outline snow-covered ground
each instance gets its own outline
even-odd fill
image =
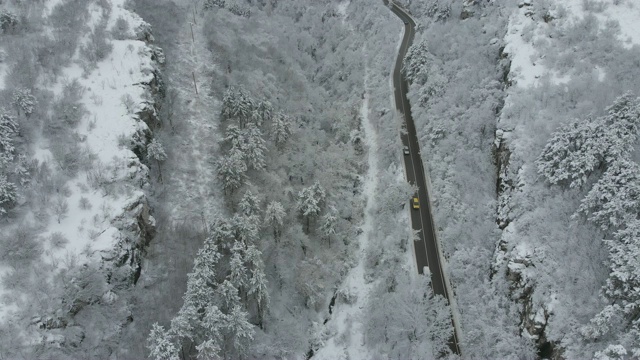
[[[510,17],[508,29],[504,39],[506,44],[505,51],[512,62],[510,74],[510,80],[515,81],[515,85],[521,88],[540,85],[540,79],[547,75],[553,84],[566,83],[570,80],[570,74],[558,74],[544,65],[546,54],[540,48],[555,41],[547,35],[550,28],[573,24],[583,19],[588,15],[594,15],[599,21],[600,27],[604,28],[608,21],[615,21],[619,26],[619,38],[627,48],[640,44],[640,3],[635,3],[631,0],[622,0],[615,2],[605,2],[595,1],[591,7],[584,5],[590,2],[579,0],[553,1],[548,9],[538,8],[529,2],[522,2],[517,11]],[[549,22],[539,20],[543,10],[548,16]],[[603,69],[596,68],[601,80],[604,75]],[[537,11],[537,17],[533,14]]]
[[[619,38],[627,48],[640,44],[640,23],[638,20],[640,16],[640,3],[634,0],[600,1],[567,0],[563,1],[557,1],[555,10],[551,13],[556,15],[560,12],[568,14],[567,18],[571,21],[575,21],[583,18],[589,11],[601,21],[602,26],[605,26],[606,22],[610,20],[616,21],[620,27],[620,31]]]
[[[144,95],[147,89],[139,84],[148,83],[153,79],[151,56],[151,50],[144,42],[136,40],[114,40],[113,50],[107,59],[98,63],[97,69],[93,70],[86,78],[82,76],[83,70],[77,63],[66,69],[62,78],[77,80],[85,90],[82,101],[89,113],[82,120],[77,131],[89,151],[97,155],[95,171],[102,171],[108,182],[118,182],[144,175],[146,169],[137,162],[136,155],[127,147],[120,144],[121,139],[130,139],[140,130],[146,130],[146,126],[143,122],[136,120],[136,113],[145,103]],[[66,199],[69,209],[68,216],[58,221],[52,219],[47,231],[41,235],[45,237],[57,232],[63,234],[69,241],[68,245],[54,249],[48,243],[45,248],[49,261],[57,259],[70,253],[90,256],[97,251],[110,249],[118,239],[118,231],[111,222],[122,213],[129,203],[143,195],[142,191],[126,184],[123,192],[106,194],[103,189],[92,189],[92,177],[99,174],[81,173],[68,184],[72,195]],[[112,27],[117,17],[123,17],[132,25],[131,29],[135,29],[142,23],[141,19],[123,8],[123,0],[112,1],[113,9],[110,21]],[[51,157],[48,143],[37,144],[36,159],[43,160]],[[92,6],[92,27],[98,21],[101,11],[97,6]],[[87,198],[91,208],[81,205],[81,198]],[[133,104],[129,110],[125,105],[125,99]],[[58,83],[57,90],[61,91],[62,83]],[[135,35],[131,30],[130,37],[134,39]]]
[[[533,340],[549,341],[565,350],[568,357],[581,357],[589,353],[577,329],[593,318],[605,300],[596,294],[604,283],[606,256],[600,250],[601,235],[589,229],[590,224],[571,218],[581,195],[576,191],[563,191],[557,186],[548,186],[537,174],[535,161],[552,132],[570,119],[601,113],[615,94],[634,89],[621,78],[636,79],[635,70],[631,71],[623,59],[634,58],[640,41],[640,3],[632,0],[609,1],[558,0],[542,2],[523,1],[511,14],[505,38],[505,52],[511,61],[509,77],[514,83],[506,90],[505,105],[498,122],[496,137],[509,152],[508,163],[503,165],[508,177],[502,183],[512,182],[501,194],[501,202],[509,203],[503,210],[510,214],[501,217],[511,221],[501,234],[501,249],[496,256],[497,263],[505,262],[514,287],[519,289],[511,294],[526,306],[521,327],[523,336],[529,334]],[[571,271],[581,275],[571,281]],[[570,245],[580,240],[580,249]],[[605,53],[607,49],[613,49],[615,56]],[[525,289],[530,292],[526,295],[517,295]]]
[[[216,62],[211,59],[211,52],[203,49],[207,49],[206,38],[202,36],[204,23],[199,20],[192,28],[194,39],[189,26],[176,35],[180,56],[173,60],[181,64],[173,67],[179,71],[168,79],[171,85],[179,94],[178,99],[184,99],[186,104],[182,118],[175,120],[182,129],[173,135],[175,142],[171,157],[173,172],[167,183],[167,188],[177,189],[168,193],[168,205],[172,209],[171,218],[176,222],[201,224],[203,219],[209,219],[221,211],[220,199],[224,198],[220,190],[223,186],[217,186],[218,179],[215,167],[215,161],[212,157],[220,141],[219,124],[216,117],[210,115],[219,112],[220,106],[217,96],[208,96],[214,92],[212,81],[204,81],[213,72]],[[196,95],[193,80],[194,76],[198,90]]]
[[[111,29],[118,18],[124,18],[129,24],[128,40],[112,40],[113,49],[106,59],[97,63],[97,67],[86,74],[77,62],[64,69],[59,81],[51,88],[57,96],[61,93],[64,85],[76,80],[84,89],[82,100],[87,112],[75,130],[83,148],[95,156],[93,170],[81,171],[64,185],[68,188],[65,195],[60,195],[52,201],[66,204],[67,211],[59,217],[53,212],[48,213],[47,228],[38,235],[44,250],[41,261],[60,269],[67,265],[64,259],[76,258],[77,262],[100,261],[99,252],[111,250],[121,236],[116,224],[128,222],[122,216],[144,196],[141,186],[147,173],[147,167],[141,164],[128,145],[134,137],[148,130],[146,124],[138,119],[136,113],[149,101],[147,84],[153,79],[152,49],[142,41],[136,40],[135,29],[143,23],[142,19],[124,8],[125,0],[112,0],[112,9],[107,27]],[[42,136],[33,148],[33,159],[52,163],[51,144]],[[102,14],[102,9],[93,3],[90,7],[91,17],[88,26],[95,27]],[[15,305],[0,299],[0,319]],[[35,214],[29,213],[23,221],[29,222],[38,221]],[[97,186],[100,181],[115,185],[110,192],[104,186]],[[54,0],[46,4],[52,9]],[[87,34],[81,41],[90,41]],[[51,241],[62,238],[68,241]]]
[[[363,194],[366,204],[364,214],[364,223],[361,228],[362,232],[358,237],[357,264],[348,272],[338,291],[337,300],[326,326],[326,332],[329,336],[322,346],[314,355],[313,359],[372,359],[380,355],[372,352],[373,347],[365,338],[367,314],[367,303],[372,300],[369,295],[378,283],[379,279],[370,278],[366,273],[365,264],[369,247],[374,246],[371,241],[375,235],[374,210],[381,190],[378,184],[380,156],[379,152],[381,147],[378,141],[379,136],[377,126],[371,121],[370,115],[377,105],[370,102],[370,89],[376,84],[370,84],[370,70],[365,66],[364,89],[364,97],[360,109],[360,113],[367,151],[367,172],[364,177]],[[406,268],[415,269],[415,259],[413,251],[406,251]],[[393,82],[391,77],[389,81],[390,106],[394,105],[393,88]],[[342,3],[339,7],[339,13],[345,18],[347,9],[343,5],[349,3]],[[398,51],[404,34],[402,26],[399,36],[396,51]],[[397,171],[398,182],[404,181],[404,171]],[[341,300],[341,294],[346,294],[352,299],[349,303]],[[408,213],[402,213],[402,222],[408,224]],[[391,74],[395,63],[395,57],[390,61],[390,68]],[[369,51],[365,45],[363,53],[366,60]],[[407,227],[407,238],[411,236],[410,227]]]
[[[368,151],[368,169],[363,188],[363,192],[366,202],[362,232],[358,238],[359,248],[357,257],[359,260],[356,266],[350,270],[344,281],[340,290],[353,296],[357,300],[350,304],[339,302],[334,306],[331,318],[327,324],[330,334],[334,334],[314,356],[315,359],[340,359],[347,353],[349,359],[371,359],[372,355],[364,340],[363,320],[365,319],[363,311],[368,300],[368,294],[376,283],[365,278],[365,265],[366,253],[371,235],[374,228],[371,213],[378,189],[377,180],[378,169],[377,164],[377,137],[376,132],[369,119],[369,96],[366,92],[360,110]]]

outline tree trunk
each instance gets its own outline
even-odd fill
[[[160,162],[158,159],[157,162],[159,173],[159,180],[162,184],[163,182],[161,170],[161,167]]]

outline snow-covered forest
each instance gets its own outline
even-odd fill
[[[430,279],[416,272],[409,200],[416,190],[404,178],[401,117],[394,107],[392,71],[405,26],[380,0],[0,0],[0,359],[482,359],[630,359],[640,357],[640,219],[639,125],[640,115],[640,5],[631,0],[398,0],[416,22],[416,34],[403,68],[429,186],[435,224],[452,293],[451,304],[431,290]],[[462,355],[451,354],[452,314],[456,319]]]

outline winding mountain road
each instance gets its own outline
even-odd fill
[[[444,276],[434,228],[430,202],[428,196],[425,173],[422,160],[414,121],[411,115],[410,105],[406,95],[408,90],[408,84],[402,73],[403,60],[414,39],[416,24],[409,14],[393,2],[383,0],[390,10],[404,22],[405,26],[404,36],[401,44],[393,73],[394,95],[397,110],[403,115],[406,127],[407,133],[401,135],[403,145],[409,147],[409,154],[404,156],[406,175],[408,182],[418,187],[419,209],[411,209],[411,218],[413,230],[418,230],[419,239],[414,242],[414,247],[418,273],[423,274],[426,266],[431,274],[431,282],[434,293],[443,296],[451,303],[447,289],[447,283]],[[449,346],[454,354],[460,354],[457,334],[455,330],[453,335],[449,342]],[[452,323],[455,328],[455,321],[452,317]]]

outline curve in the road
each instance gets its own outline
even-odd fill
[[[418,273],[423,274],[424,268],[428,267],[431,277],[431,285],[435,294],[442,295],[451,303],[438,248],[426,183],[426,178],[420,153],[416,129],[411,113],[410,105],[406,95],[408,90],[408,85],[402,73],[403,60],[408,49],[412,44],[415,33],[415,22],[408,13],[394,3],[383,0],[393,13],[399,17],[405,24],[405,33],[400,47],[393,74],[394,94],[397,110],[403,115],[406,126],[407,133],[401,135],[403,145],[410,147],[409,155],[404,155],[406,174],[408,182],[417,186],[420,205],[418,211],[411,209],[412,228],[419,231],[419,239],[414,242],[414,247]],[[454,328],[453,335],[449,342],[449,347],[453,353],[460,354],[460,350],[456,328],[455,320],[452,316],[452,324]]]

